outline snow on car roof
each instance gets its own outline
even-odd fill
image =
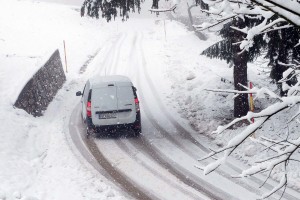
[[[99,86],[107,86],[108,84],[121,85],[127,85],[132,86],[131,80],[128,77],[119,75],[114,75],[110,76],[95,76],[91,78],[90,77],[90,82],[92,86],[92,87]]]

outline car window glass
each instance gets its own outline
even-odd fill
[[[137,98],[137,92],[136,94],[137,89],[133,86],[132,85],[133,95],[134,93],[134,98]]]
[[[100,88],[94,88],[92,94],[92,104],[96,107],[98,107],[101,111],[110,110],[117,110],[117,102],[116,91],[116,87],[104,87]]]
[[[121,86],[117,88],[118,99],[120,104],[125,104],[132,103],[134,99],[134,96],[132,87],[128,86]]]
[[[87,101],[89,93],[89,84],[88,82],[85,86],[84,91],[84,101]]]

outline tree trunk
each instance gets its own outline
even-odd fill
[[[196,4],[189,6],[188,1],[187,3],[188,9],[188,13],[190,22],[189,27],[192,31],[193,30],[200,40],[205,40],[203,41],[207,40],[207,37],[201,32],[197,31],[195,27],[193,26],[194,24],[193,17],[191,11],[192,8],[197,6],[197,4]]]
[[[238,44],[234,44],[240,42],[243,40],[244,33],[237,31],[235,31],[233,39],[233,43],[234,43],[232,48],[234,69],[233,68],[234,84],[235,90],[243,91],[246,90],[243,86],[247,86],[248,85],[247,74],[247,70],[248,54],[247,50],[242,53],[240,48]],[[244,116],[248,113],[249,109],[248,94],[239,94],[234,100],[234,117],[239,117]],[[243,21],[240,19],[235,19],[232,24],[236,27],[243,28]]]
[[[152,7],[150,8],[154,9],[158,9],[158,4],[159,0],[153,0]]]
[[[235,90],[243,91],[246,89],[240,85],[248,86],[247,85],[247,59],[245,59],[247,53],[243,53],[243,55],[234,55],[233,61],[234,63],[234,84]],[[249,110],[248,95],[249,94],[239,94],[234,100],[234,117],[238,117],[245,116]]]
[[[192,8],[198,6],[196,4],[189,6],[188,2],[187,1],[188,13],[190,22],[189,26],[190,28],[191,29],[195,31],[195,27],[193,27],[194,23],[193,21],[193,17],[191,11]]]

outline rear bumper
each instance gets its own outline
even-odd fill
[[[108,131],[118,129],[140,129],[141,127],[141,118],[140,113],[139,111],[136,115],[136,120],[132,123],[121,124],[107,125],[97,126],[93,124],[92,119],[93,118],[87,118],[86,120],[87,124],[87,128],[91,130],[93,130],[97,132],[102,131]]]

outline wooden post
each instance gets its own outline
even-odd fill
[[[68,73],[67,62],[66,49],[65,40],[63,40],[64,46],[65,62],[66,69],[66,73]]]
[[[250,93],[250,111],[253,112],[254,112],[254,106],[253,95],[254,94]],[[253,87],[253,85],[251,81],[250,83],[250,89],[254,88]],[[252,123],[254,123],[254,118],[251,119]]]

